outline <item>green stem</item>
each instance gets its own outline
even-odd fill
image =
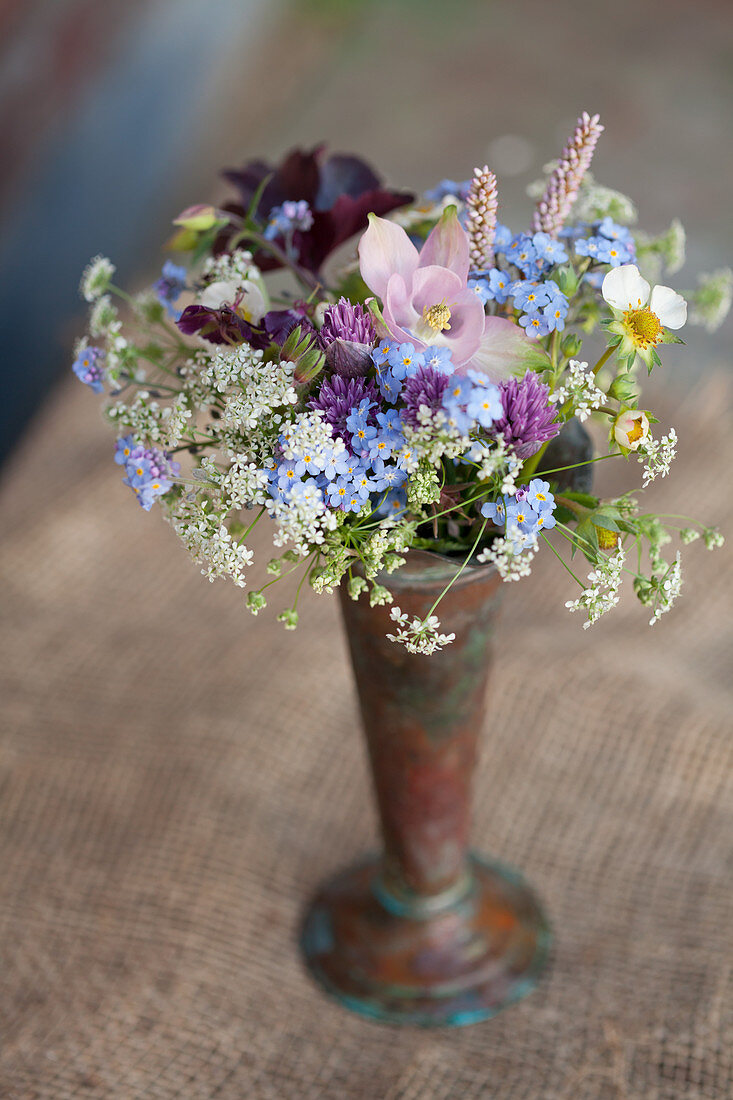
[[[607,348],[605,352],[603,353],[593,369],[593,374],[596,376],[607,361],[615,349],[615,345]]]
[[[585,585],[575,574],[570,568],[559,553],[554,547],[546,535],[542,534],[541,537],[550,548],[566,570],[582,589],[585,589]]]
[[[485,519],[467,556],[454,576],[437,598],[424,617],[423,623],[431,616],[435,609],[453,585],[461,575],[467,566],[474,554],[486,528],[488,521]]]
[[[265,511],[265,506],[262,506],[258,514],[252,522],[237,541],[237,546],[241,545],[252,530],[259,521]]]

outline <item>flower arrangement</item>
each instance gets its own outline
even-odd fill
[[[389,577],[412,547],[457,557],[460,572],[472,563],[492,563],[506,582],[527,576],[539,547],[545,543],[580,589],[566,607],[585,612],[587,627],[615,604],[625,572],[654,623],[672,604],[681,584],[679,552],[669,561],[662,553],[675,527],[683,544],[701,535],[710,549],[723,541],[715,529],[641,511],[638,487],[610,500],[592,495],[588,473],[600,459],[636,457],[642,465],[642,488],[668,473],[675,452],[676,432],[653,435],[654,415],[640,406],[639,367],[652,370],[687,319],[687,301],[656,278],[679,269],[684,257],[684,233],[678,221],[656,240],[629,229],[636,216],[630,199],[595,182],[588,170],[602,126],[585,112],[557,162],[532,193],[537,200],[530,232],[513,232],[498,220],[497,181],[487,166],[462,183],[446,180],[420,198],[386,189],[368,165],[354,157],[294,151],[277,168],[258,162],[223,174],[239,193],[235,203],[193,206],[179,215],[169,247],[181,261],[168,260],[153,288],[133,298],[112,285],[114,266],[99,256],[84,273],[81,292],[91,304],[90,335],[78,344],[72,369],[96,393],[109,392],[106,416],[119,432],[115,459],[144,510],[159,502],[164,515],[209,580],[228,575],[241,588],[254,557],[246,542],[255,525],[269,515],[277,554],[266,564],[266,577],[246,598],[254,615],[265,606],[269,588],[288,573],[302,571],[295,602],[278,616],[287,629],[298,624],[298,597],[305,580],[319,593],[346,583],[350,597],[390,604]],[[441,632],[436,604],[421,621],[392,606],[393,639],[413,652],[430,653],[453,640]],[[704,277],[691,299],[691,319],[712,329],[728,312],[733,276],[727,270]],[[608,426],[608,447],[595,458],[583,425],[591,416]],[[323,268],[334,249],[358,235],[358,257]],[[584,340],[596,329],[603,336],[602,352],[593,364],[579,358]],[[554,542],[584,554],[592,569],[582,580]],[[125,327],[114,294],[129,314]]]

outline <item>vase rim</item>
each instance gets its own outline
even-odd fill
[[[391,574],[380,573],[380,582],[387,587],[403,587],[407,584],[423,586],[449,581],[463,565],[462,561],[437,552],[418,549],[408,549],[405,553],[405,564]],[[488,579],[492,574],[497,573],[494,563],[469,563],[454,583],[453,588],[461,587],[481,577]]]

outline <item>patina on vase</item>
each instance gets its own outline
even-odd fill
[[[342,610],[360,702],[383,838],[383,851],[344,871],[320,888],[306,913],[301,941],[306,963],[318,982],[347,1006],[374,1019],[408,1024],[456,1026],[486,1019],[527,993],[536,983],[547,956],[550,932],[539,903],[518,873],[469,851],[472,776],[486,707],[486,691],[502,581],[491,566],[465,568],[440,604],[441,630],[457,634],[454,643],[429,656],[411,654],[385,637],[395,629],[388,606],[371,608],[365,596],[355,603],[342,589]],[[422,551],[410,551],[405,565],[385,580],[399,606],[412,617],[423,617],[458,571],[461,563]]]

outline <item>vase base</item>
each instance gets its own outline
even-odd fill
[[[549,926],[537,899],[518,873],[472,854],[468,884],[464,894],[442,909],[411,916],[403,907],[393,910],[378,890],[380,860],[376,856],[337,875],[318,890],[306,914],[301,935],[301,948],[308,968],[317,982],[343,1005],[375,1020],[419,1026],[461,1026],[488,1018],[532,991],[546,962],[550,939]]]

